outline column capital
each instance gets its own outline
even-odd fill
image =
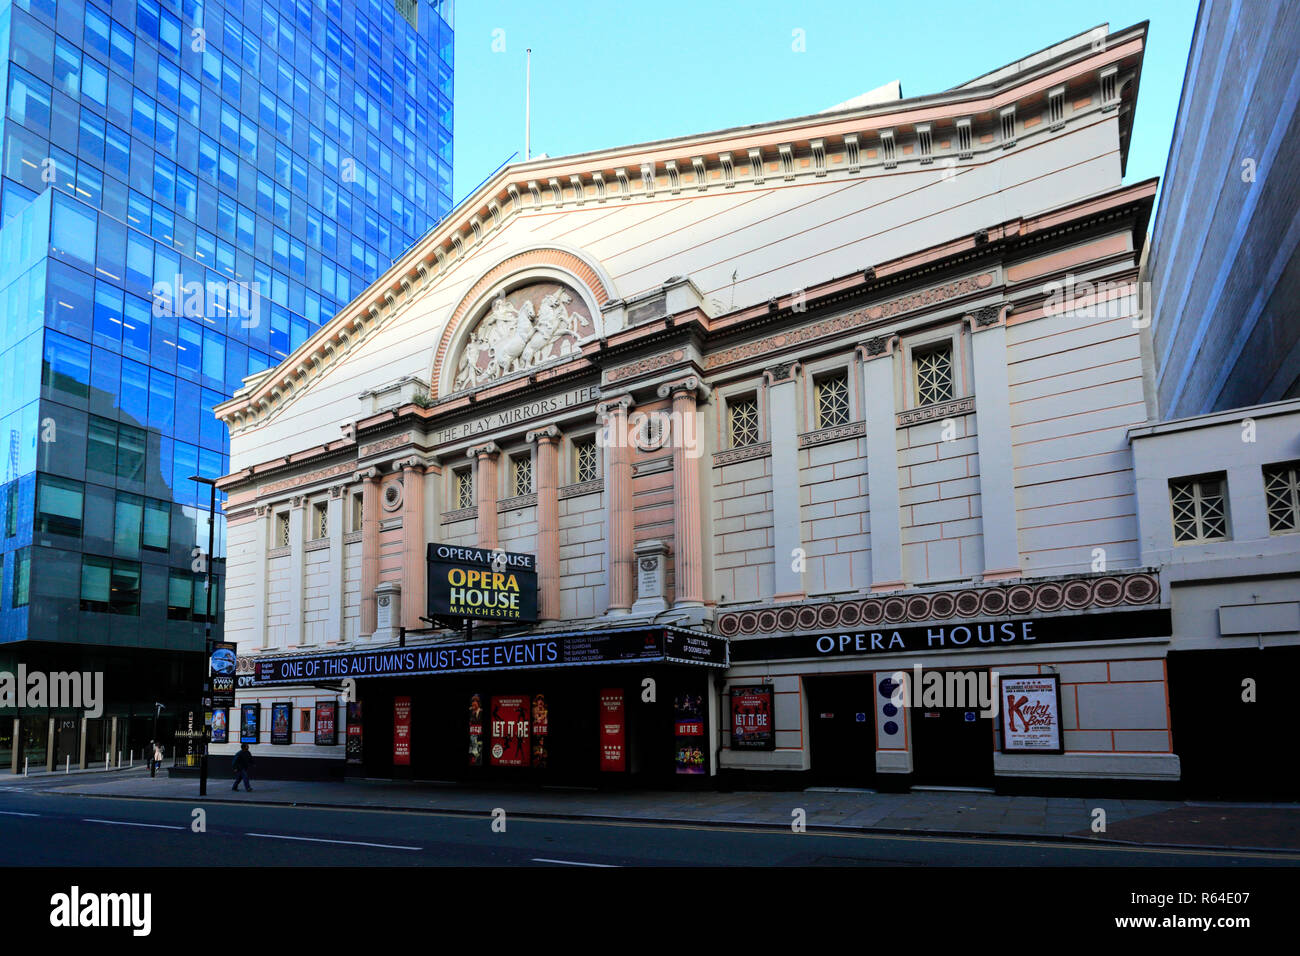
[[[795,382],[798,376],[802,371],[802,365],[797,359],[777,364],[763,370],[764,383],[769,387],[781,384]]]
[[[603,421],[610,416],[620,414],[625,415],[635,402],[630,394],[623,394],[612,398],[608,398],[599,403],[596,409],[598,417]]]
[[[426,465],[420,456],[414,455],[393,462],[393,469],[395,472],[400,470],[405,472],[417,469],[423,471]]]
[[[271,509],[271,506],[263,503],[255,505],[255,512],[258,518],[264,518]]]
[[[290,498],[291,507],[295,509],[300,509],[304,507],[306,500],[306,495],[295,495]]]
[[[711,388],[705,384],[696,376],[688,376],[688,377],[660,385],[656,391],[659,398],[667,398],[681,392],[689,392],[698,401],[706,401],[711,394]]]
[[[345,490],[346,486],[340,483],[340,484],[331,485],[329,489],[331,499],[341,498]]]
[[[558,442],[561,436],[560,428],[552,424],[536,430],[531,430],[526,433],[526,441],[529,443],[535,443]]]
[[[1014,304],[1009,302],[1003,302],[983,306],[963,315],[963,321],[972,332],[976,332],[1005,324],[1006,318],[1014,310]]]
[[[377,482],[380,477],[379,469],[375,467],[372,467],[354,472],[353,477],[353,482],[360,482],[364,481]]]
[[[501,451],[495,441],[490,441],[481,445],[473,447],[467,450],[466,455],[470,459],[481,458],[493,458]]]
[[[856,345],[855,350],[860,360],[865,362],[873,359],[891,356],[897,347],[900,339],[897,333],[886,334],[869,338]]]

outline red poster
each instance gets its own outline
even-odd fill
[[[622,772],[626,770],[624,693],[620,687],[600,690],[600,770],[605,771]]]
[[[394,697],[394,720],[393,761],[394,765],[410,765],[411,701],[410,696]]]
[[[529,743],[530,718],[528,698],[524,696],[491,697],[491,715],[490,755],[492,766],[529,766]]]

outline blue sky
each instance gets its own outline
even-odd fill
[[[814,113],[894,79],[901,79],[904,97],[939,92],[1106,21],[1113,30],[1147,19],[1150,24],[1126,183],[1163,175],[1197,9],[1196,0],[1148,0],[1086,3],[931,0],[880,3],[873,0],[813,0],[803,3],[756,0],[700,0],[686,7],[658,4],[504,0],[467,0],[456,7],[454,200],[460,201],[523,144],[525,48],[533,47],[532,150],[555,156]],[[803,30],[805,52],[793,50],[794,30]]]

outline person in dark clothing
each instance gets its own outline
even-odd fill
[[[241,778],[247,791],[251,792],[249,769],[253,763],[253,757],[249,749],[248,744],[244,743],[234,757],[233,765],[235,780],[232,790],[237,792]]]

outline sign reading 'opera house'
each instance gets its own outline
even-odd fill
[[[537,581],[535,555],[431,543],[427,547],[428,585],[428,616],[488,619],[506,621],[532,622],[537,620]]]

